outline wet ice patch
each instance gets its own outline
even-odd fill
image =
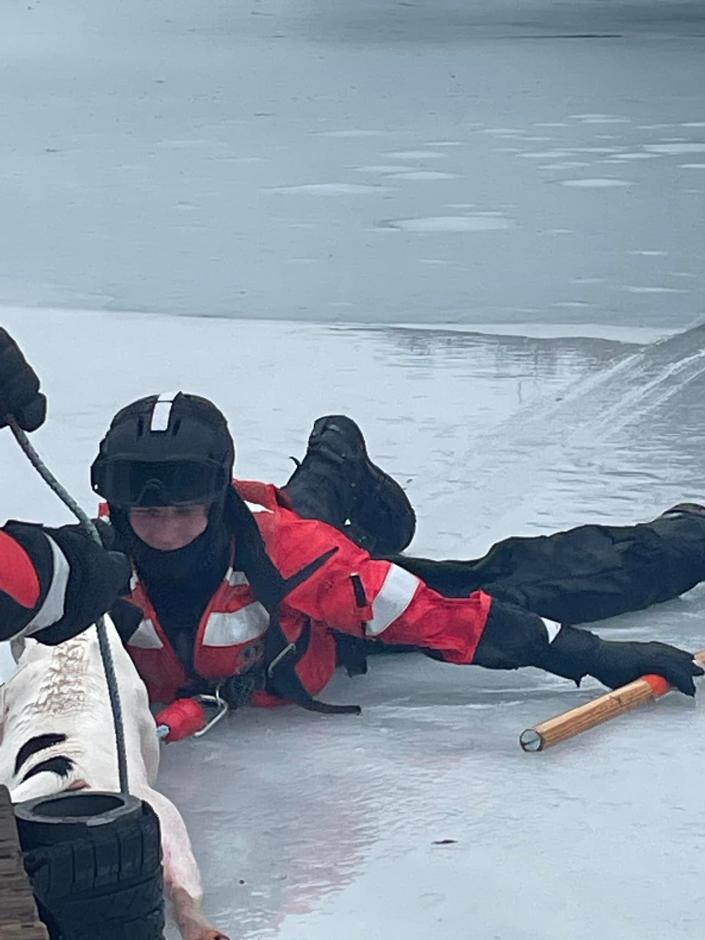
[[[645,256],[650,257],[661,256],[665,256],[669,253],[662,250],[631,250],[628,252],[630,255]]]
[[[653,153],[659,154],[678,155],[692,153],[700,153],[705,152],[705,142],[670,142],[672,143],[649,144],[644,146],[646,150]]]
[[[462,142],[458,141],[442,140],[440,141],[429,141],[427,146],[432,147],[448,147],[446,148],[462,146]]]
[[[501,136],[511,136],[520,135],[524,132],[516,128],[503,128],[486,128],[480,131],[480,133]]]
[[[689,163],[685,164],[678,164],[679,168],[688,169],[705,169],[705,163]]]
[[[367,194],[391,191],[389,187],[378,185],[368,185],[337,182],[329,183],[307,184],[273,187],[265,187],[262,191],[281,194],[305,194],[329,196]]]
[[[323,136],[337,138],[364,138],[384,136],[389,136],[389,132],[381,130],[361,129],[343,129],[339,130],[333,130],[316,132],[318,136]]]
[[[684,122],[679,126],[686,127],[705,127],[705,121],[699,121],[695,122]]]
[[[652,153],[635,152],[633,153],[617,153],[610,159],[614,161],[627,160],[636,160],[653,159],[658,157],[658,154]]]
[[[623,147],[605,146],[587,146],[583,147],[574,147],[570,148],[570,153],[582,153],[605,154],[616,154],[622,151]]]
[[[394,179],[415,180],[423,181],[424,180],[434,180],[458,178],[457,174],[438,171],[411,170],[413,171],[407,171],[397,172],[387,175]]]
[[[513,220],[499,214],[481,213],[476,213],[472,215],[425,217],[386,220],[380,223],[380,227],[418,233],[466,233],[511,229],[515,224]]]
[[[637,294],[678,294],[689,293],[686,289],[663,286],[650,286],[624,285],[621,289],[627,292]]]
[[[525,159],[547,159],[552,160],[570,156],[570,151],[564,150],[547,150],[549,151],[525,152],[520,153],[520,156]]]
[[[403,172],[408,170],[407,165],[396,164],[378,165],[365,165],[353,167],[351,168],[356,172],[366,173],[387,174],[397,172]]]
[[[573,188],[588,188],[592,189],[626,187],[632,186],[634,182],[621,179],[609,178],[585,178],[581,179],[572,179],[559,181],[560,185]]]
[[[579,121],[586,124],[617,124],[632,123],[630,119],[621,116],[597,113],[599,114],[583,114],[569,115],[570,119]]]
[[[201,147],[212,147],[214,142],[208,139],[184,139],[178,138],[176,139],[164,139],[156,142],[156,146],[161,147],[165,147],[171,149],[189,149]]]
[[[552,164],[544,164],[539,166],[539,169],[545,170],[562,171],[573,169],[577,169],[589,166],[589,163],[580,161],[566,161]]]
[[[406,151],[398,151],[385,153],[383,156],[395,159],[409,160],[420,159],[437,159],[443,157],[444,155],[433,151],[423,150],[410,150]]]

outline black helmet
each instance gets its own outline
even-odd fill
[[[212,502],[225,493],[231,481],[234,461],[234,444],[223,415],[212,402],[199,396],[178,392],[146,397],[130,404],[117,413],[100,445],[99,453],[91,468],[91,485],[111,506],[122,507],[171,505]]]

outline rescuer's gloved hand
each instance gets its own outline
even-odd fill
[[[552,642],[536,647],[530,660],[530,664],[579,682],[586,675],[590,675],[611,688],[622,686],[646,674],[655,674],[661,676],[677,689],[692,697],[695,693],[694,677],[703,675],[704,670],[693,661],[693,654],[661,642],[633,642],[607,641],[586,630],[563,625]]]
[[[22,635],[29,636],[49,645],[55,645],[74,636],[92,624],[114,604],[119,595],[127,589],[132,568],[126,556],[118,552],[107,551],[87,534],[73,526],[54,528],[12,521],[3,528],[29,555],[38,577],[40,589],[40,597],[34,609],[28,612]]]
[[[588,673],[612,689],[626,684],[645,674],[655,674],[663,677],[673,686],[690,697],[695,695],[694,677],[703,675],[704,670],[693,661],[693,654],[661,642],[622,642],[602,640],[596,651]]]
[[[46,398],[39,390],[39,377],[25,359],[19,347],[5,329],[0,328],[0,428],[7,426],[7,417],[12,415],[23,430],[34,431],[44,422],[46,414]]]

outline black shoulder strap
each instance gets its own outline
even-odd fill
[[[265,637],[265,678],[267,691],[277,697],[291,701],[308,710],[326,713],[360,714],[360,706],[335,706],[317,701],[303,685],[295,667],[308,648],[311,626],[307,624],[297,643],[291,643],[282,630],[279,615],[280,604],[284,597],[319,569],[338,549],[334,547],[287,579],[282,576],[268,555],[254,516],[235,489],[230,489],[226,495],[224,508],[226,524],[235,535],[236,563],[239,569],[244,571],[257,598],[267,611],[270,621]]]
[[[266,687],[269,692],[280,698],[290,700],[307,710],[328,714],[361,714],[361,707],[354,705],[331,705],[315,699],[304,686],[296,670],[296,666],[306,652],[310,643],[311,625],[308,620],[296,643],[289,642],[281,627],[278,608],[270,613],[270,623],[265,638]],[[307,565],[285,581],[287,594],[312,575],[336,553],[338,549],[334,547]]]

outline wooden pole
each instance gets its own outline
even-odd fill
[[[673,688],[662,676],[646,675],[634,681],[601,696],[585,704],[558,715],[522,732],[519,740],[523,751],[535,752],[542,751],[562,741],[573,737],[591,728],[595,727],[644,703],[660,698]],[[701,665],[705,667],[705,649],[692,657]]]

